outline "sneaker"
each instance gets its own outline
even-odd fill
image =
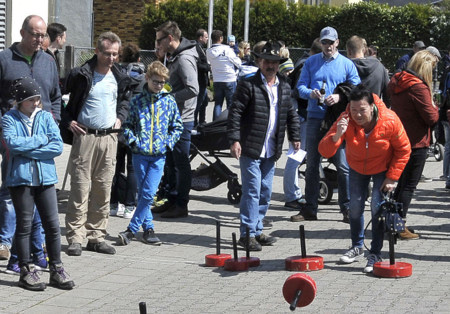
[[[175,207],[175,204],[168,201],[165,202],[161,204],[156,204],[155,202],[155,206],[151,208],[153,214],[154,213],[162,213],[167,211],[171,209],[173,208],[171,207]]]
[[[116,203],[112,204],[111,202],[110,207],[110,216],[117,216],[118,208],[118,204]]]
[[[302,207],[301,203],[297,200],[292,200],[294,201],[286,202],[285,201],[284,207],[297,210],[300,210]]]
[[[39,276],[38,272],[35,268],[33,264],[31,264],[24,266],[20,267],[20,277],[18,285],[23,288],[28,290],[35,291],[41,291],[45,290],[46,286],[47,285],[43,282],[42,282]]]
[[[115,248],[109,245],[104,241],[96,243],[90,242],[89,241],[86,247],[87,250],[97,252],[97,253],[108,254],[112,255],[116,253],[116,252]]]
[[[351,247],[344,255],[340,257],[339,261],[346,264],[349,264],[359,260],[364,257],[364,252],[363,248],[353,247]]]
[[[119,236],[119,244],[122,245],[128,245],[134,237],[134,234],[128,228],[124,231],[119,233],[118,238]]]
[[[373,267],[375,263],[380,262],[383,260],[378,256],[372,253],[370,255],[369,253],[367,260],[368,260],[366,265],[363,271],[365,273],[372,273],[373,271]]]
[[[155,196],[154,199],[154,203],[153,203],[155,207],[158,207],[164,205],[167,201],[168,203],[168,199],[166,198],[159,199],[158,196]]]
[[[263,246],[269,246],[275,243],[278,240],[274,237],[268,236],[262,233],[260,235],[255,237],[256,241]]]
[[[162,242],[160,240],[155,234],[154,230],[151,228],[145,231],[144,232],[142,239],[143,242],[147,244],[159,246]]]
[[[70,256],[80,256],[82,253],[82,248],[80,243],[70,243],[67,250],[67,254]]]
[[[131,219],[133,217],[136,207],[134,206],[125,206],[125,209],[123,213],[123,218],[127,219]]]
[[[249,240],[248,250],[251,251],[260,251],[262,250],[262,246],[261,245],[255,238],[256,237],[250,237]],[[238,241],[238,245],[242,246],[243,248],[247,249],[246,237],[241,237]]]
[[[74,282],[70,278],[69,274],[65,271],[62,265],[63,264],[57,264],[55,265],[51,265],[50,268],[50,278],[49,285],[60,289],[67,290],[71,290],[75,286]]]
[[[8,260],[10,257],[10,251],[8,246],[4,244],[0,244],[0,260]]]
[[[411,232],[406,226],[404,231],[399,233],[399,238],[402,240],[409,240],[418,239],[419,237],[419,235],[412,232]]]
[[[18,264],[19,263],[8,263],[5,271],[7,274],[20,275],[20,268]]]
[[[420,180],[420,182],[424,182],[427,183],[432,182],[432,179],[427,177],[423,175],[421,175]]]
[[[317,215],[313,214],[308,214],[299,212],[297,215],[294,215],[290,217],[290,221],[293,222],[310,221],[317,220]]]
[[[33,263],[38,271],[41,271],[47,268],[48,266],[48,262],[45,255],[43,256],[37,260],[34,260]]]

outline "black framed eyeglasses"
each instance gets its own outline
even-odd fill
[[[167,36],[164,36],[158,39],[156,39],[156,43],[159,45],[160,44],[162,40],[166,39],[169,35],[165,35]]]
[[[167,82],[164,81],[152,80],[152,83],[156,86],[165,86],[163,85]]]

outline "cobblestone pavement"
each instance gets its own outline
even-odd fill
[[[189,218],[169,220],[155,216],[155,230],[164,244],[158,247],[148,246],[139,241],[142,231],[128,247],[116,246],[117,255],[109,256],[83,250],[82,257],[66,256],[67,242],[62,236],[62,258],[66,268],[75,281],[76,287],[71,291],[63,291],[50,287],[43,292],[30,292],[17,287],[18,276],[5,274],[6,261],[0,261],[0,313],[139,313],[139,302],[146,302],[148,313],[289,313],[289,306],[282,296],[282,285],[293,272],[284,270],[284,261],[286,257],[300,254],[298,234],[300,224],[289,222],[288,218],[297,212],[284,209],[282,178],[286,158],[284,155],[276,165],[272,201],[268,214],[274,225],[267,233],[279,239],[274,247],[263,247],[263,251],[253,254],[261,259],[261,265],[246,272],[229,272],[219,268],[204,267],[204,255],[215,253],[215,220],[222,220],[222,253],[232,253],[231,232],[239,232],[238,206],[228,203],[226,183],[204,193],[193,191],[189,208]],[[435,180],[428,183],[420,183],[411,206],[408,223],[420,234],[420,240],[400,241],[395,247],[397,260],[413,264],[413,273],[411,277],[400,279],[382,279],[361,273],[366,261],[345,265],[337,264],[338,259],[350,244],[349,225],[342,223],[337,204],[337,191],[330,203],[319,207],[319,220],[305,222],[307,254],[323,256],[325,266],[323,270],[308,273],[317,283],[317,296],[309,306],[296,310],[308,313],[450,313],[450,303],[450,191],[444,189],[444,181]],[[128,220],[112,216],[109,221],[107,242],[116,245],[118,233],[126,228]],[[69,179],[64,189],[59,194],[59,203],[62,234],[65,235],[64,218],[70,183]],[[442,164],[429,157],[424,173],[427,177],[438,178],[442,173]],[[61,189],[70,148],[66,145],[63,155],[56,159]],[[221,158],[233,172],[239,174],[238,162],[230,158]],[[383,258],[388,259],[388,242],[384,241]],[[197,157],[193,160],[193,169],[199,165],[201,158]],[[366,209],[366,222],[370,216]],[[48,272],[41,276],[47,280]],[[240,250],[240,256],[246,254]]]

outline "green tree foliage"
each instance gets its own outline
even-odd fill
[[[312,6],[301,4],[288,4],[283,0],[251,0],[249,30],[249,41],[253,44],[261,40],[284,40],[289,47],[310,47],[312,42],[319,34],[321,29],[326,26],[335,27],[338,31],[340,39],[340,49],[345,49],[345,44],[348,38],[355,34],[365,38],[368,43],[381,47],[380,52],[384,62],[390,65],[405,51],[391,48],[410,48],[415,40],[423,40],[426,45],[433,45],[442,50],[449,44],[450,24],[450,9],[448,5],[449,0],[444,0],[444,4],[440,7],[425,5],[410,4],[400,7],[391,7],[385,4],[378,4],[374,2],[365,2],[337,7],[331,7],[326,5]],[[141,48],[154,49],[155,32],[154,28],[168,20],[173,20],[177,22],[185,37],[193,39],[198,28],[207,28],[209,0],[168,0],[161,3],[158,9],[153,5],[147,5],[146,14],[143,19],[140,41]],[[238,41],[243,40],[244,30],[244,16],[245,0],[234,0],[233,11],[233,33]],[[213,29],[219,29],[226,33],[228,16],[228,0],[214,0],[214,10]]]

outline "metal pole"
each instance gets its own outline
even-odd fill
[[[209,10],[208,27],[208,45],[207,43],[208,48],[211,47],[211,34],[213,30],[213,24],[214,6],[214,0],[209,0]]]
[[[229,0],[228,11],[228,19],[227,36],[233,35],[232,34],[232,29],[233,11],[233,0]]]
[[[250,0],[245,0],[245,12],[244,29],[244,41],[247,41],[248,43],[249,31],[249,16],[250,4]]]

